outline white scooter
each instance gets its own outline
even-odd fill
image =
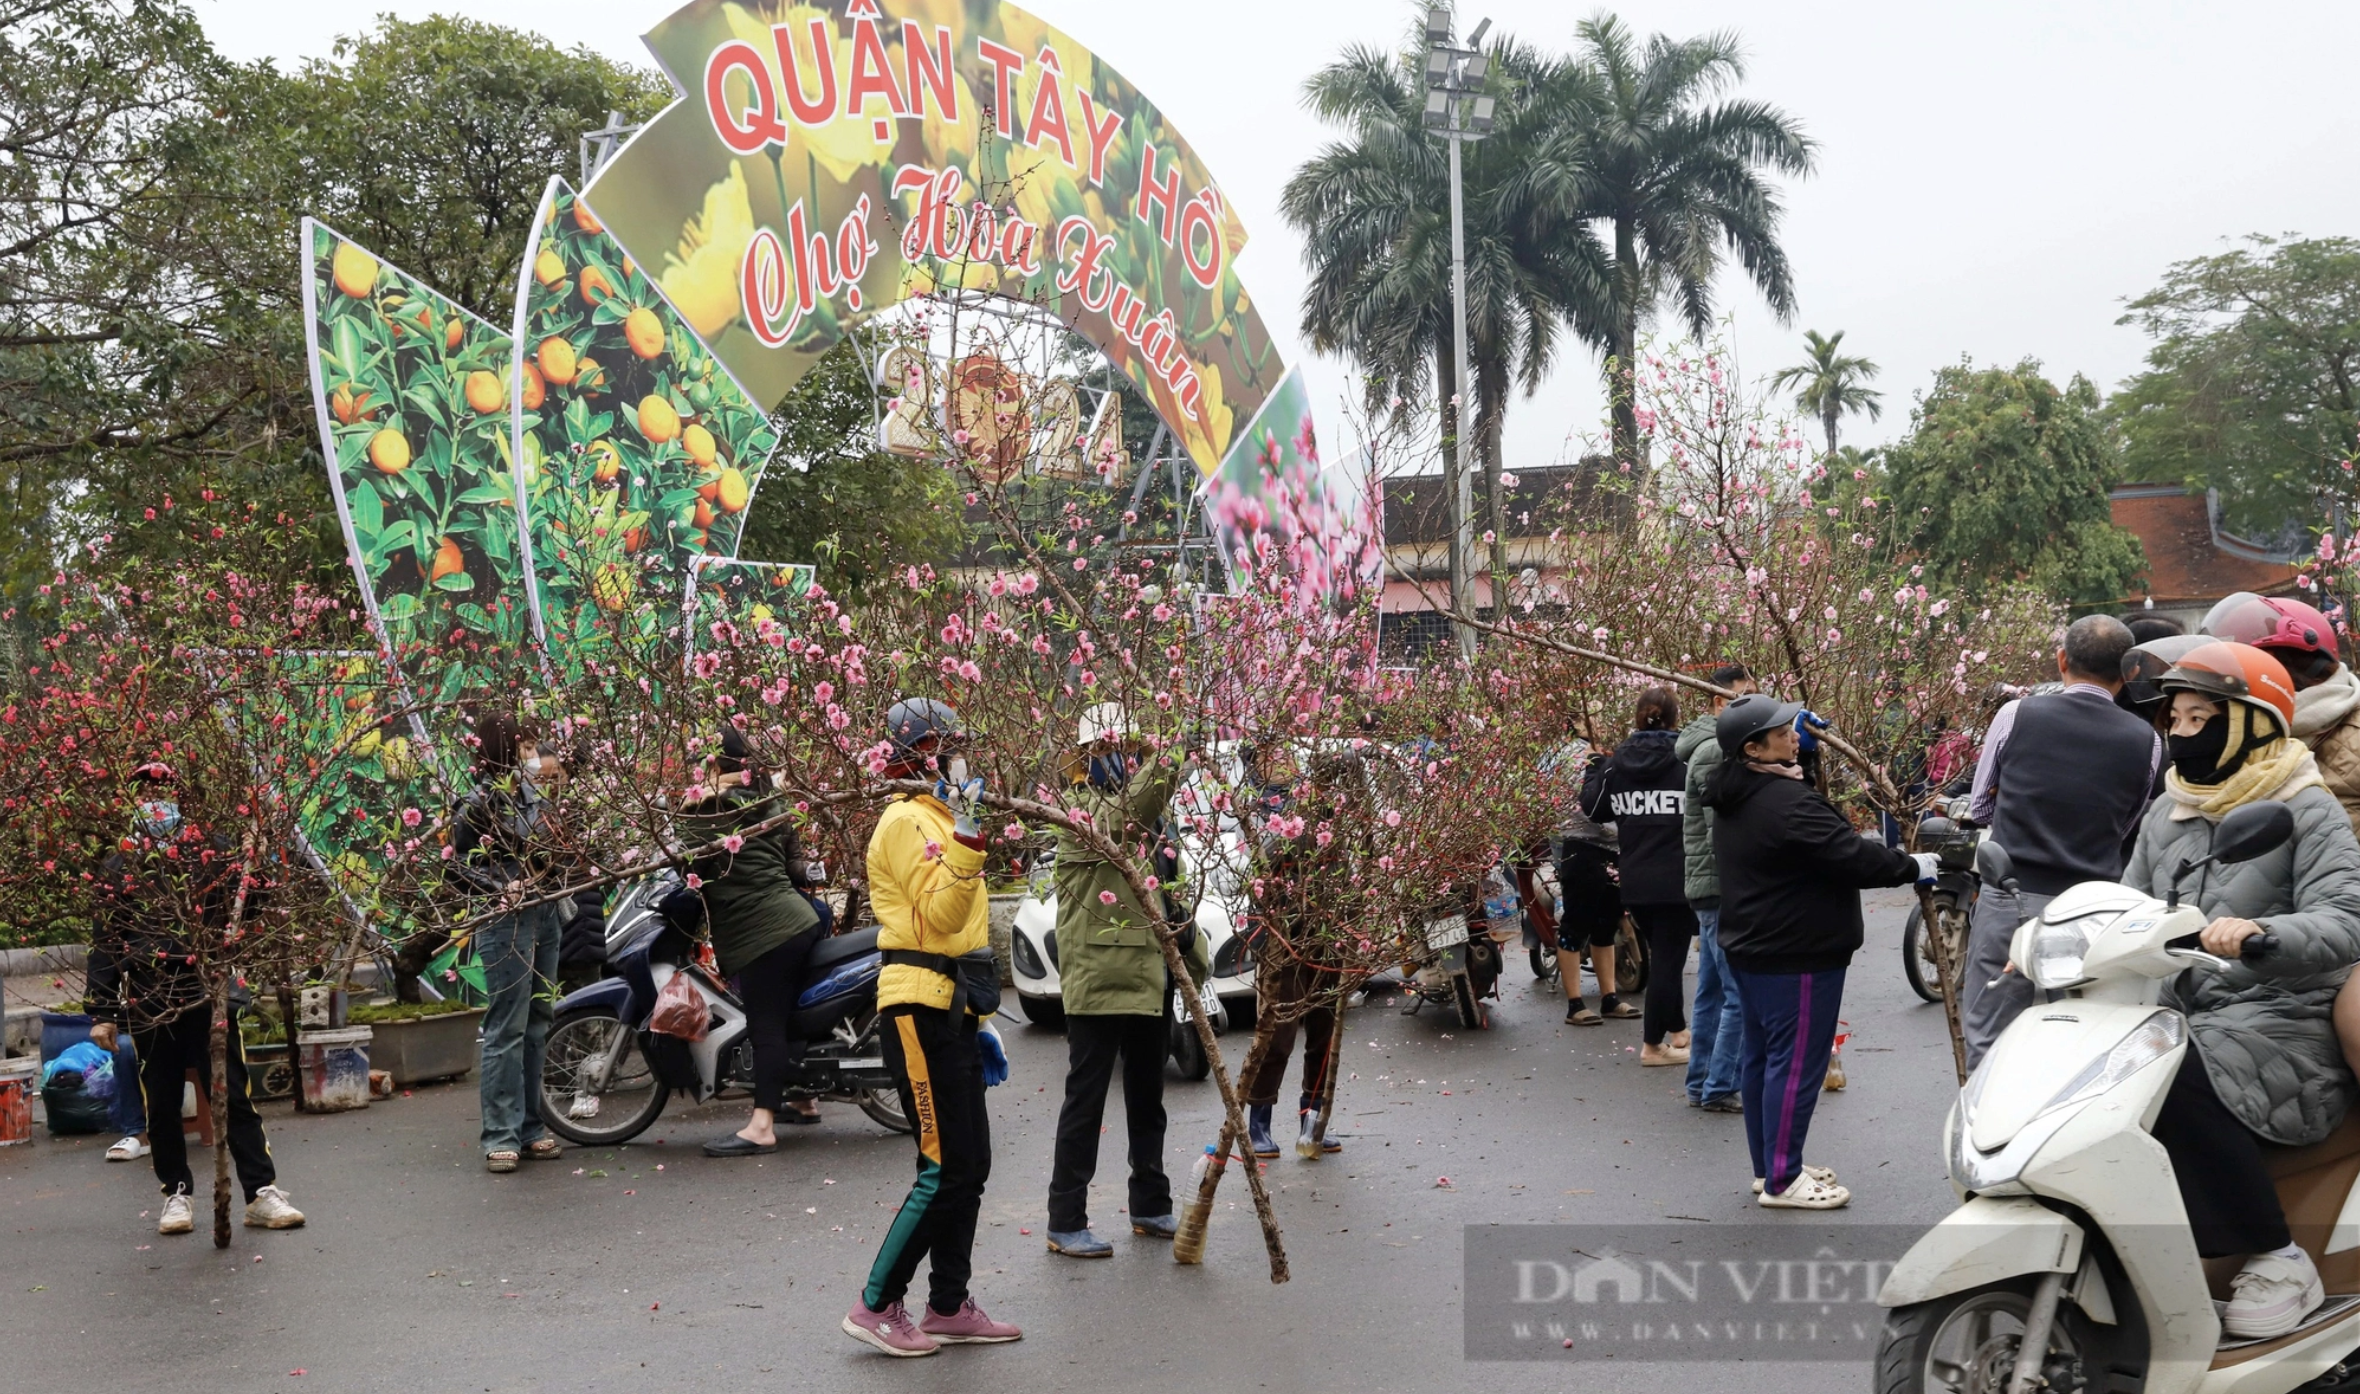
[[[2268,1340],[2225,1339],[2206,1269],[2196,1250],[2166,1150],[2148,1133],[2188,1047],[2186,1018],[2158,1004],[2162,982],[2195,965],[2226,965],[2194,946],[2208,916],[2179,902],[2180,884],[2209,865],[2256,860],[2292,839],[2293,816],[2283,803],[2248,804],[2220,821],[2208,859],[2178,868],[2168,900],[2109,882],[2077,885],[2016,931],[2010,958],[2053,1001],[2031,1005],[2002,1034],[1961,1091],[1943,1131],[1949,1176],[1963,1203],[1898,1261],[1878,1298],[1889,1311],[1874,1373],[1878,1394],[2118,1394],[2289,1394],[2294,1390],[2359,1389],[2360,1314],[2360,1109],[2324,1142],[2302,1149],[2271,1149],[2270,1166],[2295,1239],[2313,1256],[2328,1298],[2291,1333]],[[2013,887],[2006,851],[1986,841],[1977,860],[1985,883]],[[2272,936],[2248,939],[2249,959],[2276,949]]]

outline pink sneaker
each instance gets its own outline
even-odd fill
[[[873,1311],[863,1302],[855,1306],[842,1321],[841,1328],[846,1334],[890,1356],[908,1358],[934,1355],[939,1349],[938,1343],[926,1334],[910,1316],[902,1302],[896,1301],[881,1311]]]
[[[946,1315],[928,1309],[919,1329],[923,1334],[942,1344],[1012,1342],[1022,1338],[1019,1327],[992,1319],[970,1298],[964,1302],[956,1314]]]

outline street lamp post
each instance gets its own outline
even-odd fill
[[[1491,20],[1482,20],[1461,45],[1452,39],[1453,13],[1448,5],[1431,6],[1424,26],[1427,41],[1425,126],[1448,142],[1452,257],[1454,380],[1448,387],[1455,403],[1447,469],[1452,518],[1449,564],[1454,627],[1462,655],[1471,659],[1475,646],[1471,576],[1473,498],[1468,426],[1470,407],[1462,178],[1462,144],[1489,135],[1494,119],[1494,98],[1481,92],[1489,61],[1480,46]]]

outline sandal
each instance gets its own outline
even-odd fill
[[[552,1137],[543,1137],[528,1145],[524,1150],[524,1157],[531,1160],[555,1160],[561,1158],[564,1152],[563,1144],[557,1139]]]
[[[1602,1024],[1604,1019],[1598,1012],[1585,1006],[1577,1010],[1569,1011],[1564,1020],[1565,1024],[1579,1026],[1594,1026]]]
[[[501,1150],[486,1153],[486,1170],[493,1173],[514,1173],[519,1167],[519,1152],[512,1150]]]
[[[1640,1009],[1627,1002],[1617,1000],[1613,1004],[1603,1007],[1603,1015],[1608,1018],[1621,1019],[1637,1019],[1643,1014]]]
[[[1841,1208],[1847,1205],[1852,1195],[1848,1188],[1805,1171],[1797,1176],[1784,1193],[1763,1193],[1757,1197],[1757,1204],[1764,1208],[1782,1208],[1823,1210]]]

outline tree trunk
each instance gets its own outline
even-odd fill
[[[227,1060],[232,975],[224,971],[219,978],[210,997],[210,1099],[214,1136],[213,1241],[217,1249],[227,1249],[231,1240],[230,1208],[232,1199],[229,1141]],[[167,1120],[168,1126],[178,1126],[177,1119]]]
[[[1183,1230],[1197,1229],[1209,1223],[1209,1215],[1233,1152],[1250,1178],[1258,1178],[1259,1166],[1248,1145],[1248,1132],[1241,1111],[1228,1111],[1216,1147],[1213,1164],[1188,1203],[1193,1213],[1184,1218]],[[1251,1077],[1264,1060],[1271,1043],[1271,1033],[1258,1027],[1250,1043],[1242,1068],[1245,1077]],[[1176,1262],[1197,1263],[1202,1261],[1203,1237],[1195,1234],[1188,1249],[1175,1248]],[[1278,1243],[1274,1218],[1264,1220],[1266,1247]],[[1274,1265],[1274,1281],[1283,1281],[1278,1275]],[[1283,1249],[1279,1250],[1279,1262],[1283,1262]]]
[[[1832,406],[1823,410],[1822,420],[1827,442],[1827,457],[1831,465],[1837,456],[1838,442],[1839,412]]]
[[[1637,478],[1641,470],[1636,411],[1635,374],[1636,330],[1640,307],[1641,278],[1633,222],[1622,216],[1615,223],[1616,290],[1607,374],[1612,420],[1612,452],[1618,469]]]
[[[1239,1139],[1247,1135],[1244,1106],[1232,1080],[1202,1002],[1201,993],[1169,928],[1160,924],[1154,929],[1173,983],[1181,993],[1191,1023],[1208,1058],[1225,1116],[1217,1160],[1224,1162]],[[1259,1167],[1253,1165],[1249,1149],[1244,1168],[1255,1213],[1262,1229],[1273,1285],[1289,1281],[1291,1273],[1279,1226]],[[1200,1192],[1200,1199],[1209,1205],[1222,1168],[1217,1165]],[[1132,880],[1134,892],[1145,894],[1145,887],[1138,885],[1130,867],[1124,867],[1126,879]],[[1249,1062],[1257,1058],[1249,1047]]]
[[[231,1238],[229,1211],[231,1203],[227,1061],[231,1023],[230,998],[238,974],[235,965],[228,961],[242,934],[249,902],[249,891],[260,840],[261,822],[259,810],[248,822],[237,863],[229,870],[238,878],[216,961],[209,965],[214,981],[209,1000],[211,1026],[209,1048],[211,1071],[211,1106],[214,1129],[214,1241],[217,1249],[227,1249]]]

